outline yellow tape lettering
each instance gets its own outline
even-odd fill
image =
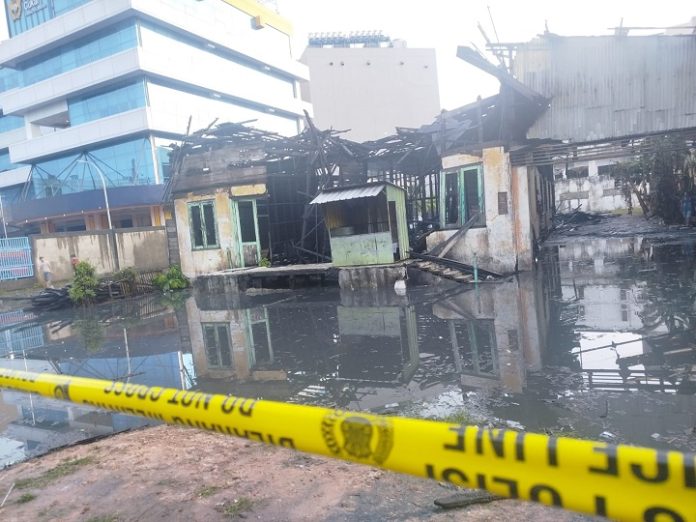
[[[222,412],[226,414],[232,414],[236,407],[240,415],[250,417],[252,416],[253,410],[256,400],[250,399],[244,399],[233,397],[227,397],[221,405]]]
[[[269,434],[268,436],[268,442],[272,445],[274,445],[292,449],[295,449],[295,445],[293,439],[289,437],[279,437],[277,443],[274,439],[273,435]]]
[[[499,477],[492,477],[492,482],[508,486],[508,492],[505,496],[510,498],[515,499],[519,498],[519,490],[518,481],[511,479],[507,479]]]
[[[696,488],[696,455],[690,454],[684,454],[683,457],[685,480],[685,486],[688,488]]]
[[[540,484],[538,485],[534,485],[530,490],[530,499],[537,502],[541,502],[545,503],[542,499],[542,495],[546,493],[549,496],[550,502],[549,504],[554,506],[561,507],[563,506],[562,502],[561,497],[557,490],[547,485]]]
[[[607,517],[608,516],[607,512],[607,508],[606,497],[602,496],[594,496],[595,508],[595,515]]]
[[[469,480],[466,474],[462,471],[456,468],[446,468],[441,471],[438,478],[433,464],[425,464],[426,476],[432,479],[439,480],[455,484],[469,484]]]
[[[547,443],[547,457],[549,466],[558,467],[558,460],[557,439],[554,437],[549,437]]]
[[[592,473],[604,474],[618,476],[618,469],[617,452],[616,447],[601,445],[603,446],[593,446],[593,452],[606,455],[606,467],[594,467],[592,466],[588,467],[588,471]]]
[[[652,507],[645,510],[643,518],[644,522],[686,522],[686,519],[676,512],[668,508],[658,506]],[[665,520],[664,516],[671,518]]]
[[[656,450],[656,465],[657,467],[655,476],[651,477],[646,475],[641,464],[631,463],[630,468],[634,476],[640,480],[647,482],[654,482],[652,483],[668,481],[669,475],[669,470],[667,460],[667,456],[665,452],[661,450]]]

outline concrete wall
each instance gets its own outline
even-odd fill
[[[108,229],[99,231],[58,233],[31,236],[35,270],[40,280],[42,276],[39,272],[39,259],[42,255],[51,265],[54,280],[65,280],[73,278],[73,272],[69,257],[74,254],[82,261],[87,261],[95,266],[98,275],[116,272],[116,268],[114,260],[113,243],[110,239]],[[168,267],[169,261],[166,233],[164,227],[144,227],[129,229],[115,229],[114,235],[120,268],[133,267],[142,272],[159,270]]]
[[[395,127],[416,127],[433,121],[440,111],[440,105],[435,50],[431,49],[387,48],[311,48],[305,50],[300,60],[310,68],[310,83],[302,83],[303,98],[313,104],[316,127],[349,130],[345,137],[360,142],[384,137],[395,133]]]
[[[580,211],[595,213],[620,213],[626,210],[628,206],[621,190],[616,188],[614,179],[608,175],[599,175],[598,171],[599,167],[617,163],[616,159],[599,160],[570,163],[567,168],[587,167],[589,176],[581,178],[566,178],[566,165],[554,167],[555,175],[558,179],[555,182],[556,203],[559,213],[568,213],[580,207]],[[635,195],[631,195],[634,212],[641,212],[641,208]]]
[[[442,158],[443,170],[472,164],[483,163],[484,193],[486,226],[482,228],[471,228],[456,243],[446,257],[473,265],[476,255],[479,267],[502,273],[511,273],[517,270],[529,270],[533,268],[533,230],[530,203],[535,197],[531,192],[535,186],[533,176],[538,175],[535,168],[511,167],[508,154],[500,147],[483,149],[482,157],[460,154]],[[428,250],[452,236],[456,230],[442,230],[430,234],[427,239]],[[507,213],[499,213],[498,195],[501,191],[507,193]]]
[[[241,260],[237,245],[239,244],[237,228],[234,224],[228,189],[218,189],[213,194],[199,195],[192,195],[174,200],[174,204],[182,271],[187,277],[194,278],[200,275],[223,270],[230,268],[228,254],[233,266],[241,266]],[[218,237],[218,248],[193,250],[188,211],[188,203],[196,201],[206,201],[214,199],[217,231]]]

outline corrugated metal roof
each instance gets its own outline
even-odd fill
[[[518,47],[514,63],[514,74],[522,83],[551,99],[550,106],[538,119],[528,132],[528,138],[568,140],[583,142],[655,133],[672,130],[696,127],[696,36],[633,36],[559,37],[554,35],[537,39]]]
[[[321,204],[329,202],[372,197],[379,195],[384,189],[386,185],[382,184],[378,184],[376,185],[372,185],[360,187],[356,187],[326,191],[319,194],[312,200],[310,204]]]

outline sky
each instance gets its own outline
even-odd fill
[[[409,47],[436,48],[441,104],[443,109],[452,109],[474,101],[478,95],[485,96],[497,93],[498,85],[496,80],[456,57],[456,46],[474,44],[483,50],[486,42],[476,26],[480,22],[491,41],[497,41],[488,9],[490,9],[500,42],[526,42],[543,32],[546,23],[550,32],[562,35],[605,35],[614,33],[609,29],[619,25],[623,17],[623,27],[664,27],[688,23],[696,13],[696,5],[683,0],[665,0],[647,3],[625,0],[590,0],[570,2],[558,0],[277,0],[279,12],[292,22],[295,30],[293,44],[295,56],[299,58],[306,43],[307,34],[311,32],[344,32],[366,30],[381,30],[392,38],[406,40]],[[661,31],[633,31],[629,34],[654,34]]]

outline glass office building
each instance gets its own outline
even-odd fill
[[[7,0],[5,6],[9,38],[0,44],[0,193],[7,208],[7,221],[21,228],[23,233],[100,229],[105,227],[102,179],[108,190],[115,226],[146,226],[163,224],[162,195],[170,175],[169,148],[186,134],[216,122],[240,122],[285,135],[297,134],[302,123],[303,110],[310,108],[299,97],[298,81],[307,79],[307,69],[291,57],[289,24],[276,13],[251,0]]]

